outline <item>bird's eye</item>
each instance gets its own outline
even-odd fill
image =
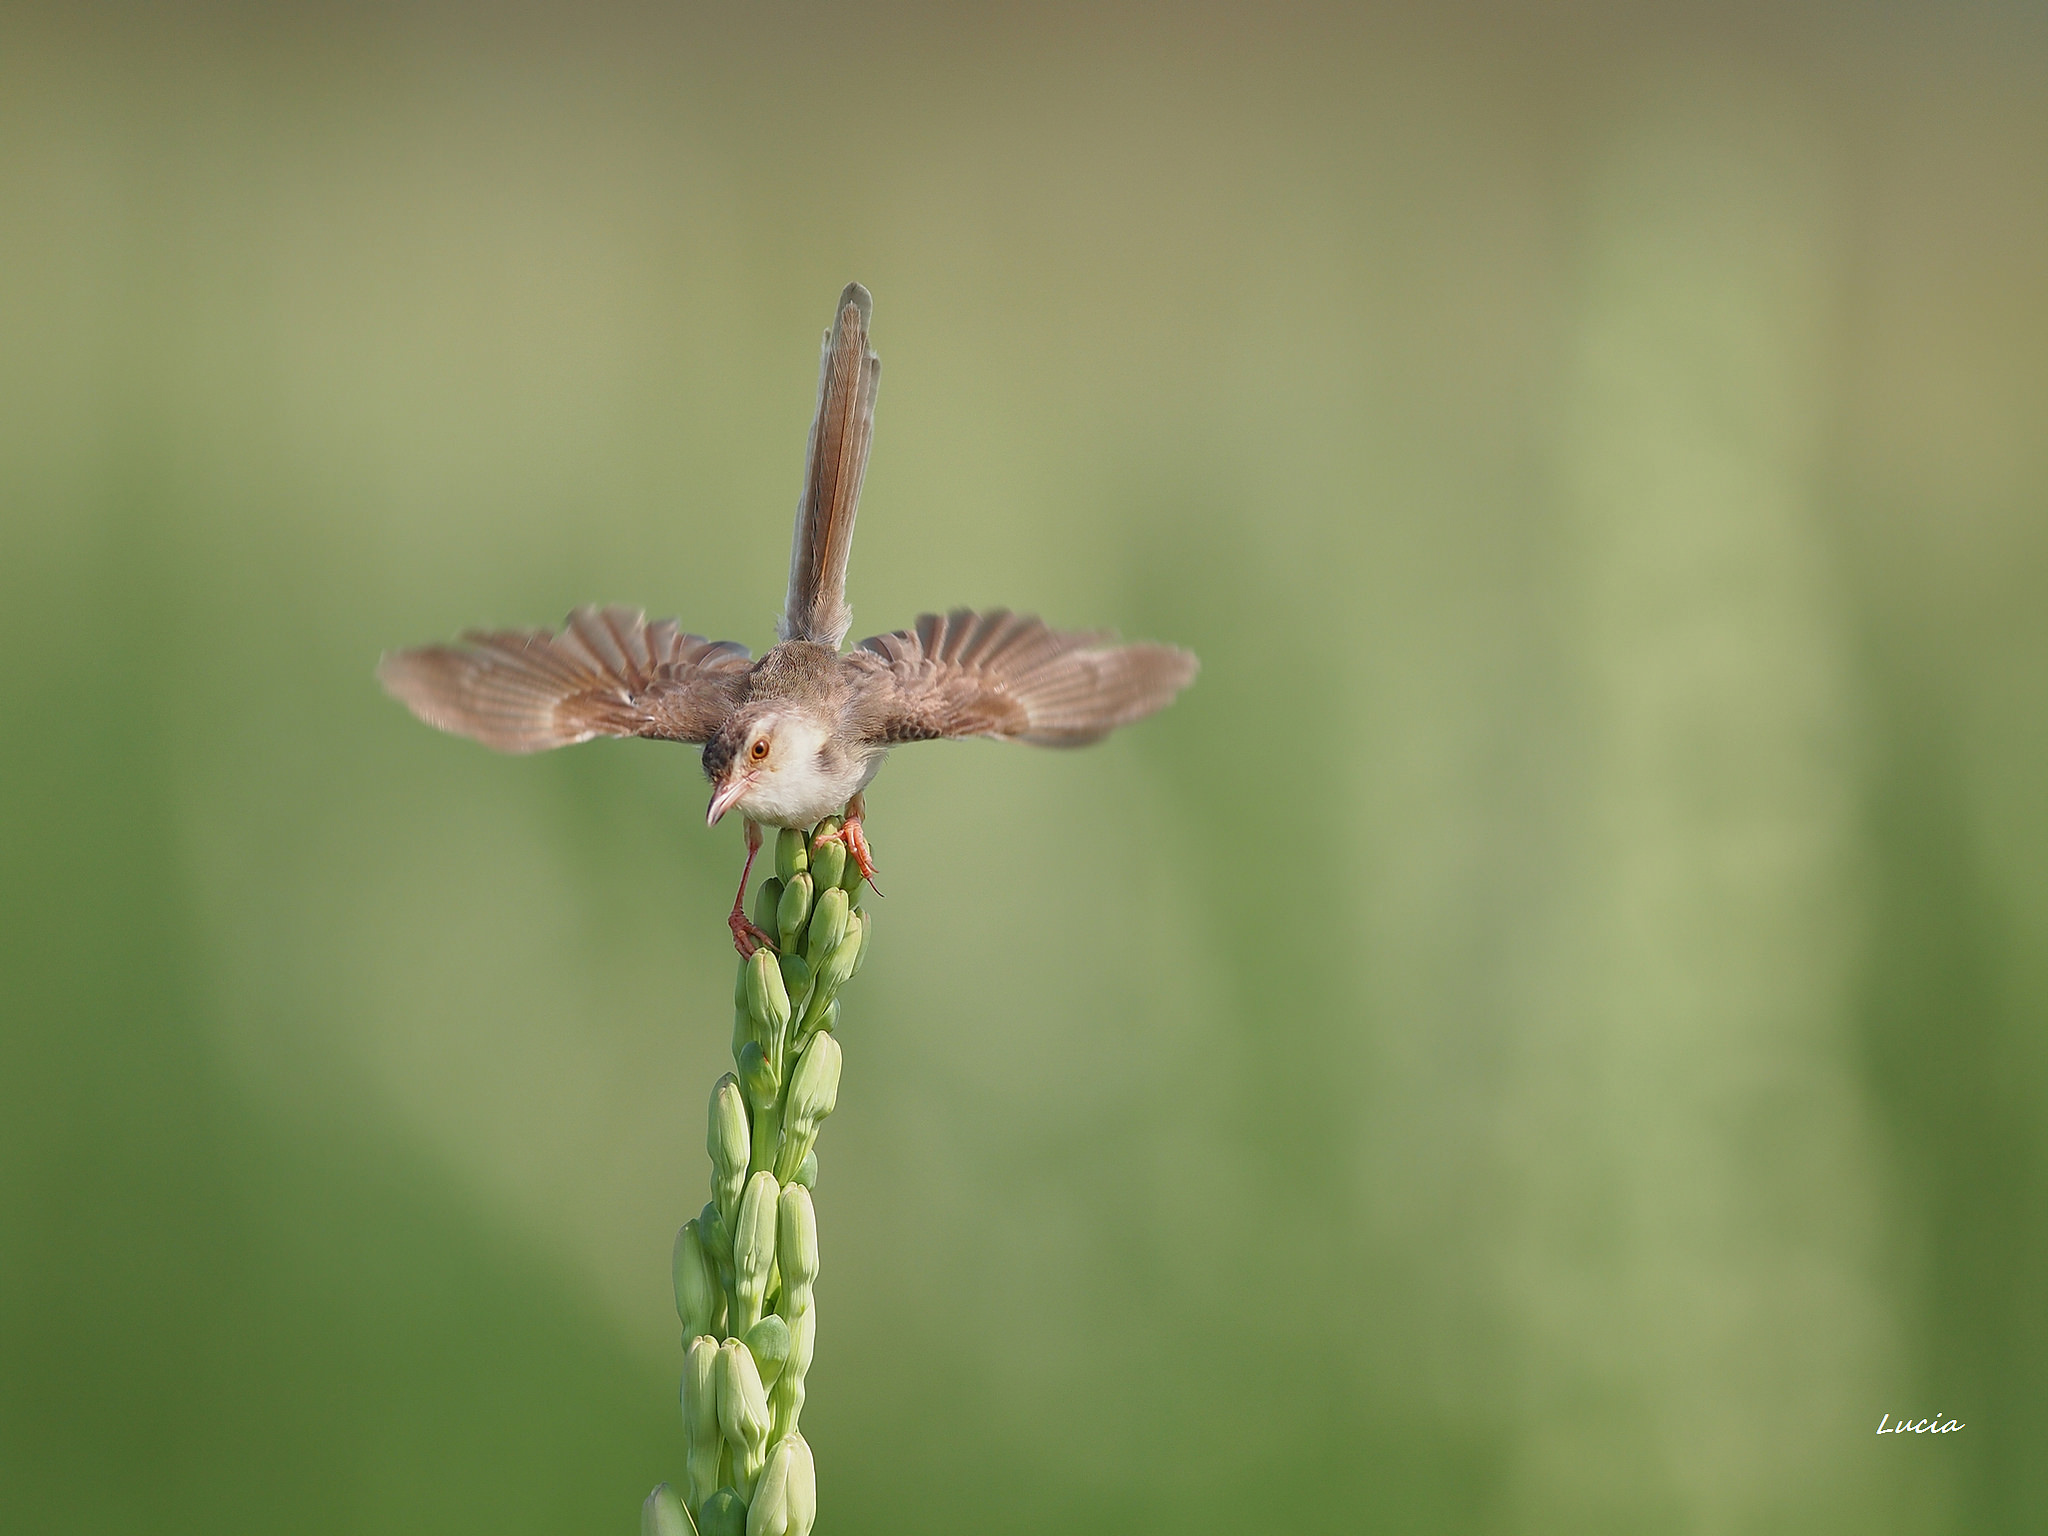
[[[750,750],[750,756],[755,761],[760,761],[768,755],[769,749],[769,744],[766,738],[759,738],[754,741]]]

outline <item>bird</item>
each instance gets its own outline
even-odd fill
[[[857,281],[844,288],[822,347],[819,389],[796,516],[786,598],[775,645],[757,660],[739,642],[710,640],[627,607],[578,607],[558,632],[537,628],[467,631],[458,642],[387,651],[377,667],[382,686],[423,722],[502,752],[530,753],[602,737],[645,737],[700,745],[702,769],[712,787],[707,826],[736,810],[744,820],[747,855],[728,925],[741,957],[776,945],[745,913],[746,890],[764,826],[809,829],[837,815],[836,837],[871,885],[877,875],[865,829],[865,793],[892,748],[924,740],[983,737],[1057,747],[1083,746],[1165,707],[1195,678],[1199,663],[1191,652],[1165,643],[1118,643],[1114,630],[1056,630],[1034,615],[956,608],[841,649],[852,622],[845,589],[851,543],[872,436],[881,362],[869,345],[872,297]]]

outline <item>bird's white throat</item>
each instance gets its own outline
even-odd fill
[[[771,739],[771,751],[766,761],[754,771],[754,783],[736,804],[745,815],[756,822],[778,826],[809,827],[840,810],[872,777],[877,763],[866,763],[830,750],[830,731],[822,722],[790,713],[762,723]]]

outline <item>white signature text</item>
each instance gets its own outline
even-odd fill
[[[1931,1433],[1941,1434],[1958,1431],[1966,1426],[1953,1419],[1943,1421],[1938,1413],[1931,1419],[1922,1419],[1916,1422],[1900,1421],[1887,1427],[1889,1416],[1887,1412],[1882,1418],[1876,1434]]]

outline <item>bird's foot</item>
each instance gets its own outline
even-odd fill
[[[750,959],[756,950],[764,948],[773,953],[778,952],[774,937],[749,920],[737,905],[727,920],[736,948],[742,959]]]
[[[747,885],[753,863],[761,847],[762,837],[760,826],[750,818],[745,821],[745,837],[747,856],[738,890],[728,922],[738,953],[743,960],[749,959],[758,949],[765,948],[774,953],[777,948],[774,937],[747,918],[744,908]]]
[[[846,818],[838,829],[819,835],[818,842],[838,841],[843,843],[849,856],[860,870],[863,878],[871,886],[875,885],[876,869],[872,859],[870,846],[864,834],[861,815],[858,810],[850,807]]]

